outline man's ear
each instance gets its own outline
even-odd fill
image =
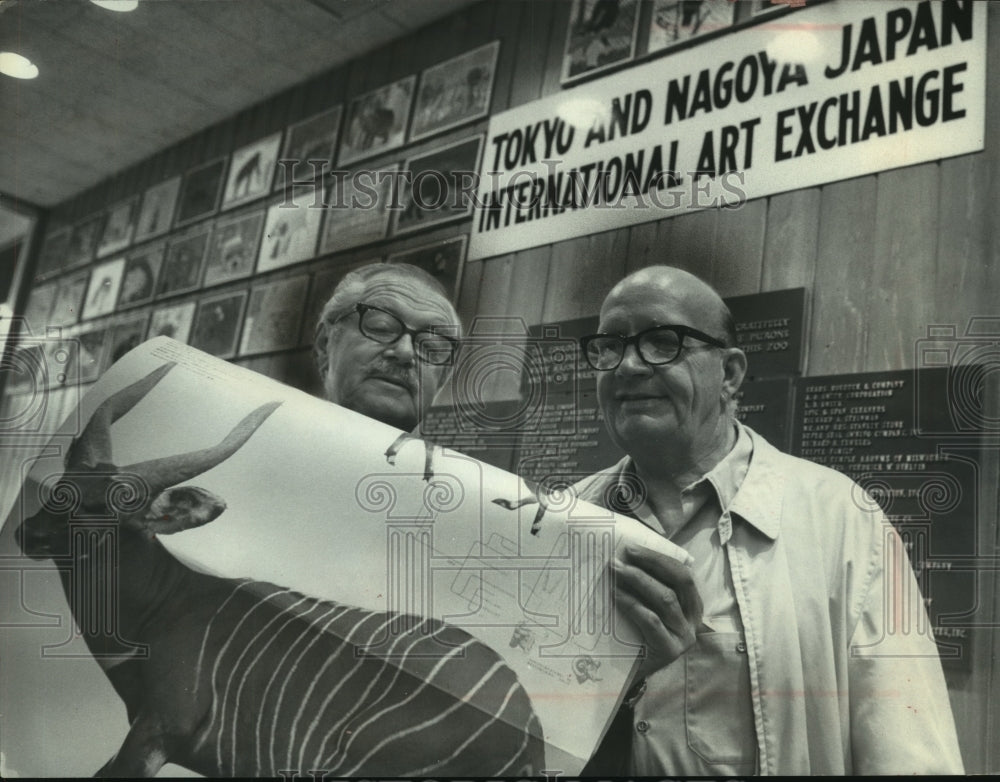
[[[745,353],[740,348],[727,348],[724,363],[723,389],[725,397],[723,401],[728,402],[734,400],[742,384],[747,372],[748,364]]]

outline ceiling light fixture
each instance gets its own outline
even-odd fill
[[[138,5],[138,0],[90,0],[93,4],[104,9],[119,12],[129,12],[135,10]]]
[[[23,79],[33,79],[37,77],[39,73],[37,66],[33,64],[30,60],[16,53],[4,51],[0,53],[0,73],[16,78]]]

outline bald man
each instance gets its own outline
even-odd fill
[[[409,432],[419,423],[452,367],[461,334],[461,324],[444,288],[435,278],[418,267],[406,264],[374,263],[346,274],[324,307],[316,327],[314,353],[325,396],[328,400]]]
[[[586,773],[697,776],[962,773],[963,768],[944,678],[922,599],[900,539],[874,502],[843,474],[780,452],[735,418],[736,396],[747,370],[747,358],[737,346],[732,316],[717,293],[698,278],[677,268],[656,265],[627,276],[612,289],[601,307],[599,333],[580,340],[586,360],[597,372],[598,400],[611,439],[628,454],[617,465],[576,485],[582,498],[631,514],[687,550],[694,557],[693,578],[704,604],[703,622],[691,647],[682,656],[652,673],[627,701]],[[630,564],[619,565],[618,591],[634,593],[639,604],[649,604],[657,588]]]

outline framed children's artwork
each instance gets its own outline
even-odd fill
[[[204,226],[169,242],[158,284],[157,296],[164,296],[193,290],[199,286],[211,230],[211,226]]]
[[[92,216],[76,224],[73,228],[66,254],[66,262],[62,268],[71,268],[88,263],[94,259],[98,242],[104,225],[105,214],[101,214]]]
[[[297,346],[309,281],[308,274],[252,287],[239,350],[240,356],[292,348]]]
[[[194,300],[157,309],[153,312],[149,323],[148,338],[151,339],[160,336],[166,336],[183,343],[187,343],[190,333],[196,306]]]
[[[257,264],[257,273],[279,268],[315,257],[317,241],[324,210],[322,203],[322,189],[295,189],[294,195],[288,195],[268,207]]]
[[[144,341],[150,317],[149,311],[140,311],[116,318],[109,330],[108,346],[105,355],[102,372]]]
[[[76,353],[76,368],[80,383],[94,382],[102,372],[105,362],[105,353],[107,349],[109,334],[109,324],[105,322],[101,325],[79,333],[74,336],[78,346]]]
[[[58,326],[68,326],[78,322],[90,274],[90,270],[83,270],[74,274],[61,278],[52,308],[48,318],[49,322],[47,325]]]
[[[156,291],[156,286],[165,253],[166,245],[162,242],[143,249],[129,256],[126,261],[117,305],[119,309],[130,307],[149,302],[153,297]]]
[[[490,106],[500,42],[494,41],[424,70],[420,75],[410,133],[410,140],[418,140],[488,115]]]
[[[198,305],[189,340],[190,345],[220,358],[230,358],[235,355],[238,333],[242,321],[248,293],[245,289],[239,291],[216,294],[202,299]]]
[[[406,161],[400,196],[401,209],[394,211],[395,219],[394,234],[399,234],[469,216],[474,206],[468,183],[476,181],[483,139],[483,135],[479,134],[450,144]]]
[[[44,335],[47,327],[59,286],[59,282],[52,282],[34,287],[31,291],[23,313],[23,317],[27,324],[31,334],[36,336]]]
[[[172,225],[182,179],[179,174],[147,189],[143,197],[136,225],[134,241],[139,242],[153,238],[167,232]]]
[[[44,280],[61,271],[67,264],[72,229],[69,225],[47,235],[41,250],[36,270],[35,280]]]
[[[439,280],[448,292],[453,303],[457,300],[468,236],[463,234],[459,236],[390,255],[388,259],[388,263],[407,263],[421,268]]]
[[[180,226],[211,215],[217,211],[222,190],[227,160],[225,156],[214,160],[191,169],[184,175],[179,196],[175,225]]]
[[[102,257],[118,252],[126,248],[131,243],[135,229],[139,202],[138,195],[118,203],[109,210],[100,242],[97,249],[97,256]]]
[[[694,3],[687,0],[654,0],[650,21],[648,51],[653,52],[690,39],[730,27],[734,23],[735,5],[731,0],[698,0]]]
[[[573,0],[563,57],[562,80],[564,84],[601,72],[633,58],[636,50],[639,10],[639,0]]]
[[[321,255],[339,251],[382,239],[387,235],[390,215],[390,206],[395,200],[395,184],[398,178],[399,166],[393,165],[376,171],[364,170],[345,172],[334,178],[326,194],[325,207],[325,217],[320,248]]]
[[[209,286],[222,282],[247,277],[253,272],[264,219],[264,211],[261,209],[229,218],[217,220],[213,231],[206,263],[204,286]]]
[[[269,193],[271,189],[282,136],[280,131],[238,149],[233,153],[224,195],[222,208],[227,209],[242,204]]]
[[[355,161],[397,148],[403,144],[417,76],[412,75],[371,91],[352,100],[349,105],[345,132],[342,139],[338,161],[338,165],[346,165]]]
[[[373,263],[383,262],[381,257],[370,257],[360,261],[348,264],[336,265],[314,273],[302,327],[301,345],[310,345],[314,342],[315,329],[323,308],[336,287],[346,274],[354,270]]]
[[[333,165],[343,110],[340,104],[290,126],[287,131],[274,184],[275,189],[291,185],[297,181],[310,181],[321,182],[323,177]]]
[[[92,270],[83,308],[82,317],[87,320],[109,314],[114,311],[122,281],[126,262],[126,258],[122,257],[113,260],[98,264]]]

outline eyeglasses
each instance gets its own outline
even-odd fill
[[[418,330],[409,328],[394,314],[383,309],[362,303],[357,303],[352,310],[334,320],[332,325],[355,313],[359,315],[358,325],[360,333],[367,338],[379,343],[387,345],[395,343],[405,334],[410,335],[417,358],[432,365],[446,365],[452,363],[458,346],[458,340],[426,329]]]
[[[590,366],[599,371],[610,371],[616,369],[621,363],[628,345],[634,344],[640,357],[648,365],[661,365],[670,363],[678,359],[684,347],[685,338],[690,337],[713,346],[723,348],[728,347],[724,342],[696,329],[682,325],[663,325],[650,328],[628,337],[604,334],[597,334],[581,337],[580,343],[585,359]]]

